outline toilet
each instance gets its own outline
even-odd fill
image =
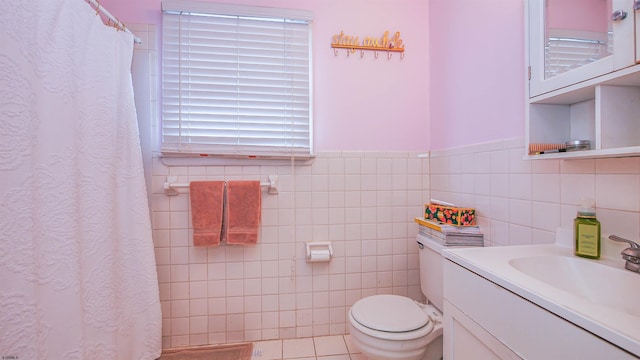
[[[444,246],[438,242],[418,234],[416,243],[419,248],[419,259],[421,290],[429,301],[429,305],[421,304],[407,297],[387,294],[370,296],[359,300],[350,307],[348,317],[349,329],[352,343],[370,360],[394,359],[403,360],[442,360],[443,352],[442,335],[443,331],[442,320],[443,296],[443,259],[441,252]]]

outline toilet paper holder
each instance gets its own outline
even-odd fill
[[[328,262],[333,255],[333,251],[332,247],[331,242],[306,242],[306,262]]]

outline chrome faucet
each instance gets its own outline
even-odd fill
[[[640,273],[640,245],[636,242],[619,237],[615,235],[610,235],[609,239],[614,241],[627,243],[631,246],[623,250],[621,253],[623,259],[626,260],[625,269],[638,273]]]

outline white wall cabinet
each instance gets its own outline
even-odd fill
[[[640,1],[628,0],[529,0],[525,2],[526,36],[526,56],[527,66],[525,114],[528,159],[627,156],[640,156],[640,65],[635,64],[640,60],[640,35],[636,36],[636,31],[640,32],[640,11],[633,9],[640,6]],[[591,150],[533,155],[529,153],[532,144],[562,144],[574,140],[590,140]],[[583,21],[589,24],[603,23],[599,28],[580,28],[580,24],[549,26],[551,9],[568,14],[568,17],[589,18],[590,9],[597,9],[597,20]],[[591,42],[587,38],[603,38],[590,45],[598,48],[600,55],[589,55],[585,42]],[[606,23],[616,13],[625,18]],[[569,5],[573,8],[551,7],[551,3]],[[570,9],[583,9],[572,13]],[[563,22],[554,19],[555,24]],[[580,44],[572,47],[573,42]]]
[[[634,0],[528,0],[529,35],[528,42],[530,50],[529,69],[531,76],[530,85],[530,95],[533,97],[621,69],[635,64],[634,7]],[[613,20],[614,12],[618,20]]]
[[[564,319],[447,259],[444,265],[444,358],[450,360],[527,359],[635,359],[634,356]]]

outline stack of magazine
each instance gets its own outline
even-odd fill
[[[416,217],[415,220],[419,226],[419,234],[439,242],[446,246],[484,246],[484,239],[483,234],[477,226],[455,226],[441,223],[426,219]]]

